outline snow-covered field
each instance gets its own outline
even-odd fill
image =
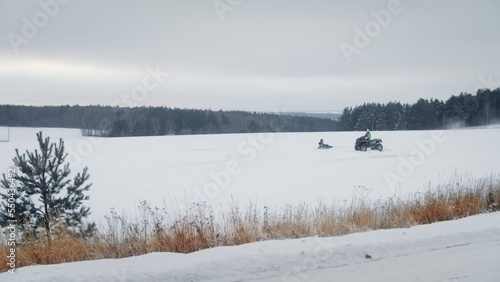
[[[363,132],[285,133],[147,137],[99,139],[81,137],[79,130],[57,129],[43,129],[44,135],[55,141],[60,137],[64,138],[74,173],[88,165],[93,185],[89,193],[91,199],[86,203],[92,210],[92,219],[99,219],[111,209],[134,214],[139,201],[146,200],[154,206],[178,206],[195,201],[206,201],[213,206],[223,208],[234,200],[243,205],[251,201],[260,205],[279,205],[287,203],[308,203],[314,205],[321,201],[341,203],[357,192],[373,198],[382,198],[394,195],[404,195],[427,189],[429,184],[448,183],[452,180],[491,176],[500,172],[500,126],[482,128],[440,131],[372,132],[373,138],[383,138],[384,151],[356,152],[353,147],[354,140]],[[312,238],[262,242],[233,247],[221,247],[189,254],[156,253],[133,258],[20,268],[16,276],[6,273],[0,274],[0,281],[115,281],[408,281],[500,281],[499,259],[500,249],[500,213],[493,213],[459,220],[405,229],[375,231],[333,238]],[[25,128],[10,128],[10,142],[0,142],[0,170],[6,173],[17,148],[22,152],[36,149],[35,133],[41,129]],[[327,150],[316,150],[320,137],[335,148]],[[0,127],[0,140],[6,139],[8,129]]]
[[[117,211],[134,214],[139,201],[145,200],[156,206],[177,206],[186,203],[206,201],[215,207],[225,207],[233,199],[243,205],[250,201],[262,205],[274,205],[302,203],[317,204],[320,200],[328,202],[341,202],[359,191],[374,198],[391,196],[395,194],[404,196],[419,190],[426,190],[429,184],[448,183],[455,176],[467,178],[488,176],[500,172],[500,145],[500,126],[488,128],[439,131],[373,132],[373,138],[382,138],[385,149],[381,152],[377,151],[358,152],[353,149],[354,140],[364,132],[286,133],[145,137],[117,138],[81,138],[79,130],[63,129],[43,129],[44,136],[50,136],[53,141],[64,138],[73,172],[78,172],[85,166],[89,166],[90,180],[93,184],[89,194],[91,198],[87,203],[91,208],[93,218],[99,219],[113,208]],[[15,154],[15,148],[33,150],[37,147],[35,133],[41,129],[25,128],[11,128],[10,142],[0,142],[0,171],[6,172]],[[317,150],[317,144],[321,137],[335,148],[327,150]],[[0,140],[6,138],[7,128],[0,128]]]

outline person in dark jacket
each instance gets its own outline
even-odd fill
[[[323,139],[320,139],[319,146],[319,147],[323,147],[324,145]]]
[[[319,148],[332,148],[332,146],[327,144],[323,142],[323,139],[320,139],[320,142],[317,144],[319,144]]]

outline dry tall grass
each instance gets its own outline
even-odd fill
[[[350,202],[339,205],[331,205],[321,202],[314,206],[304,204],[257,208],[254,204],[249,204],[243,211],[238,203],[233,203],[227,212],[217,214],[206,204],[195,204],[182,210],[153,208],[145,202],[140,203],[136,217],[120,215],[114,211],[106,216],[97,233],[90,237],[63,227],[55,229],[50,247],[43,236],[37,239],[31,234],[25,234],[22,240],[17,243],[16,257],[17,267],[38,264],[47,264],[108,258],[119,258],[139,255],[151,252],[175,252],[186,253],[217,246],[235,245],[264,240],[307,237],[312,236],[335,236],[368,230],[409,227],[414,225],[454,219],[485,212],[498,210],[500,199],[500,180],[497,176],[473,181],[470,177],[465,180],[461,179],[445,185],[439,185],[423,193],[417,193],[405,199],[395,197],[382,201],[371,201],[363,194],[367,191],[361,187]],[[6,256],[10,251],[4,240],[0,245],[1,252],[6,255],[0,256],[0,270],[4,271],[8,269]]]

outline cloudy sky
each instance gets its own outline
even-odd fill
[[[500,87],[500,0],[461,1],[451,0],[359,0],[149,0],[139,1],[107,0],[40,0],[34,1],[0,0],[0,104],[45,105],[78,104],[82,105],[95,104],[129,106],[158,105],[176,107],[263,111],[334,111],[366,102],[387,102],[391,101],[414,102],[419,98],[446,99],[461,92],[474,93],[478,87]]]

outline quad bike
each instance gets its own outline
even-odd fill
[[[382,140],[380,139],[374,139],[368,140],[363,136],[356,139],[355,148],[355,150],[360,151],[365,151],[369,148],[373,150],[377,150],[382,151],[383,149]]]

